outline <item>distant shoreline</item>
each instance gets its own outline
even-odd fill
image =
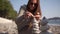
[[[48,23],[48,25],[55,26],[60,26],[60,24],[52,24]]]

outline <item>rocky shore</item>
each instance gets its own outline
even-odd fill
[[[55,34],[60,34],[60,26],[58,25],[50,25],[50,31],[51,31]]]
[[[14,21],[3,18],[0,17],[0,34],[18,34],[18,31],[16,23]],[[60,25],[49,25],[50,27],[48,31],[53,33],[56,34],[60,34]]]

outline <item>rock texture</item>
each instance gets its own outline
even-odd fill
[[[48,23],[48,20],[44,17],[41,21],[40,32],[41,30],[40,34],[53,34],[53,33],[48,31],[50,27],[47,23]]]
[[[0,34],[18,34],[17,27],[17,26],[14,21],[3,18],[0,17]]]
[[[59,26],[57,25],[50,25],[50,30],[55,34],[60,34],[60,24]]]

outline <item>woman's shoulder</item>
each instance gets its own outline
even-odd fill
[[[28,6],[24,4],[24,5],[21,6],[19,12],[20,13],[21,12],[25,12],[26,10],[26,6]]]
[[[23,4],[25,5],[22,5],[20,9],[22,9],[26,10],[26,6],[28,5]]]
[[[27,4],[26,6],[25,4],[21,6],[18,14],[19,17],[23,15],[25,13],[26,9]]]

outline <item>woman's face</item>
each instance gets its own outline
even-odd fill
[[[34,10],[37,6],[37,0],[31,0],[30,5],[29,6],[30,10]]]

